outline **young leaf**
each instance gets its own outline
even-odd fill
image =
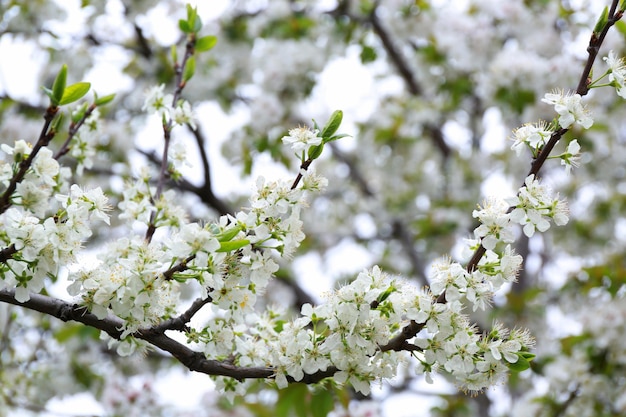
[[[605,6],[605,7],[596,24],[593,31],[594,34],[600,34],[608,22],[608,6]]]
[[[190,4],[187,4],[187,23],[189,31],[185,33],[195,33],[199,32],[202,26],[202,22],[197,15],[197,8],[193,8]]]
[[[184,72],[183,76],[183,80],[186,82],[190,80],[193,76],[195,73],[195,57],[191,56],[187,61],[186,63]]]
[[[95,105],[97,106],[101,106],[107,104],[112,101],[115,97],[115,94],[111,94],[98,98],[97,96],[94,102]]]
[[[177,63],[178,62],[176,45],[172,45],[170,49],[171,58],[173,63]]]
[[[73,111],[71,115],[71,119],[73,123],[77,123],[84,115],[87,110],[88,106],[88,104],[87,103],[83,103],[80,107]]]
[[[216,252],[231,252],[244,247],[250,244],[250,241],[247,239],[239,239],[241,240],[236,240],[225,242],[220,242],[220,248],[216,250],[218,251]]]
[[[343,116],[343,112],[341,110],[337,110],[330,116],[329,120],[322,130],[321,136],[325,139],[331,137],[338,129],[342,121]]]
[[[67,74],[67,65],[64,64],[58,74],[54,81],[52,88],[53,101],[55,101],[58,105],[62,100],[66,86]]]
[[[51,124],[50,132],[58,132],[60,131],[62,126],[65,119],[64,113],[62,112],[58,112],[53,120]]]
[[[78,82],[67,87],[64,92],[59,102],[59,105],[63,105],[71,103],[76,101],[80,99],[86,95],[90,88],[90,83],[86,82]]]
[[[323,150],[324,146],[324,142],[322,144],[314,146],[311,146],[308,151],[308,159],[313,160],[317,159],[321,154]]]
[[[509,369],[513,372],[521,372],[530,368],[530,363],[526,360],[521,358],[515,363],[508,363]]]
[[[235,237],[241,230],[241,226],[236,226],[221,232],[223,233],[216,234],[215,237],[219,242],[225,242],[229,241]]]
[[[209,50],[213,48],[217,42],[217,36],[208,35],[197,39],[195,45],[195,50],[198,52],[204,52]]]
[[[183,33],[191,33],[191,29],[187,21],[183,19],[180,19],[178,22],[179,27]]]
[[[329,143],[327,142],[335,141],[344,137],[348,137],[351,135],[345,134],[337,134],[339,135],[335,135],[329,138],[324,139],[324,143]]]
[[[58,106],[58,100],[55,99],[54,94],[52,90],[43,86],[41,87],[44,92],[50,99],[52,105],[54,106]]]

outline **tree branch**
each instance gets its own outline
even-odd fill
[[[274,373],[273,369],[261,367],[242,368],[226,362],[206,359],[202,353],[194,351],[186,346],[166,336],[163,329],[156,328],[144,329],[133,334],[135,338],[143,340],[169,353],[190,370],[212,375],[219,375],[231,377],[238,379],[251,378],[270,378]],[[15,301],[15,290],[3,289],[0,293],[0,301],[37,311],[57,318],[63,321],[76,321],[105,332],[112,338],[119,340],[122,333],[123,321],[117,317],[109,315],[106,319],[100,320],[85,307],[70,303],[51,297],[38,294],[30,294],[30,299],[23,303]]]

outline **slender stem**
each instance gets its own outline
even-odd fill
[[[96,104],[91,104],[87,109],[84,114],[79,121],[75,123],[73,121],[70,126],[67,139],[59,149],[54,155],[53,158],[57,160],[68,152],[69,152],[69,145],[74,137],[85,122],[93,112],[96,108]]]
[[[307,170],[313,161],[314,160],[308,159],[302,163],[300,167],[300,169],[291,187],[292,190],[295,189],[303,177],[302,172]]]
[[[161,196],[167,179],[168,163],[168,156],[171,139],[171,133],[173,126],[173,121],[170,117],[163,125],[164,137],[163,151],[159,173],[159,177],[156,190],[153,198],[154,204],[157,204]],[[182,91],[187,82],[183,79],[184,69],[188,61],[193,56],[196,40],[193,34],[188,37],[184,55],[181,63],[174,63],[175,77],[175,81],[176,87],[172,99],[171,107],[175,108],[180,98]],[[157,214],[154,210],[150,217],[146,234],[146,241],[150,242],[156,230],[156,220]]]

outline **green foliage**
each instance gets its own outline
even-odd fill
[[[439,88],[442,93],[447,93],[450,98],[450,108],[453,109],[458,107],[462,99],[472,95],[475,87],[474,84],[469,76],[461,76],[454,78],[448,78],[441,84]]]
[[[194,56],[191,56],[186,62],[183,75],[183,81],[186,82],[190,80],[193,76],[195,74],[196,66],[196,61]]]
[[[86,95],[90,88],[90,83],[84,82],[79,82],[66,87],[67,77],[67,65],[64,64],[61,68],[54,81],[51,89],[45,87],[41,87],[45,93],[50,99],[51,106],[55,107],[72,103],[79,100]]]
[[[338,129],[342,121],[343,117],[343,112],[340,110],[335,110],[332,114],[324,127],[321,132],[321,136],[325,142],[330,141],[332,136]]]
[[[94,103],[97,106],[102,106],[109,103],[114,99],[116,95],[114,94],[110,94],[102,97],[98,97],[96,93]]]
[[[530,105],[536,101],[535,92],[521,88],[513,87],[507,86],[509,87],[499,87],[494,97],[499,101],[507,105],[518,114],[522,113],[526,107]]]
[[[335,396],[332,389],[324,388],[310,388],[305,384],[298,383],[290,385],[286,388],[279,391],[279,397],[275,411],[277,417],[323,417],[327,416],[329,412],[333,410],[335,402]]]
[[[220,242],[220,248],[216,251],[219,252],[231,252],[242,248],[250,244],[250,241],[246,239],[237,239],[239,240],[226,241]]]
[[[195,50],[198,52],[203,52],[207,51],[211,49],[216,45],[217,41],[217,36],[208,35],[197,39],[195,43]]]
[[[360,59],[363,64],[365,64],[373,62],[378,58],[378,53],[377,55],[376,49],[368,45],[363,44],[361,47]]]
[[[608,6],[605,6],[595,26],[593,31],[596,35],[602,32],[603,28],[604,29],[608,22],[608,13],[609,11]]]
[[[286,19],[276,20],[266,27],[260,36],[269,38],[290,39],[296,39],[306,37],[309,33],[311,29],[315,26],[315,22],[309,17],[304,14],[299,13],[295,13]]]
[[[193,34],[197,33],[201,30],[202,26],[202,22],[197,13],[197,8],[192,7],[190,4],[186,4],[187,15],[187,19],[180,19],[178,23],[179,27],[181,31],[187,34]]]
[[[606,291],[613,297],[626,285],[626,260],[621,256],[612,256],[606,263],[583,268],[580,274],[573,278],[564,286],[564,290],[569,291],[575,291],[584,294],[588,294],[592,291],[598,289],[602,289]]]
[[[70,323],[65,326],[59,328],[55,331],[54,336],[58,342],[63,343],[68,341],[73,338],[78,338],[81,340],[99,340],[100,335],[100,331],[94,328],[85,326],[77,323]]]
[[[507,363],[509,369],[513,372],[521,372],[526,370],[530,368],[530,362],[537,356],[529,352],[515,352],[519,359],[513,363]]]
[[[72,103],[79,100],[87,94],[92,84],[85,82],[79,82],[66,87],[59,103],[59,105],[64,105]]]

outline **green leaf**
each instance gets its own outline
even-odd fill
[[[197,33],[201,29],[202,25],[201,21],[197,15],[197,8],[191,7],[191,5],[187,3],[187,25],[189,29],[188,33]]]
[[[311,146],[308,151],[308,159],[313,160],[317,159],[321,154],[323,152],[324,144],[323,142],[322,144],[314,146]]]
[[[345,134],[338,134],[324,140],[324,143],[326,143],[338,140],[344,137],[348,137],[351,135]]]
[[[342,121],[343,116],[343,112],[340,110],[336,110],[330,117],[323,129],[321,135],[325,139],[331,137],[338,129]]]
[[[45,94],[50,98],[52,105],[57,106],[58,104],[58,100],[55,99],[54,94],[52,90],[43,86],[41,87]]]
[[[196,16],[194,21],[193,30],[194,33],[198,33],[201,29],[202,27],[202,23],[200,19]]]
[[[59,102],[59,105],[65,105],[76,101],[80,99],[86,95],[90,88],[91,84],[87,82],[79,82],[66,87],[62,97]]]
[[[518,355],[529,361],[532,361],[536,356],[537,355],[530,352],[529,352],[522,351],[518,353]]]
[[[522,358],[519,358],[517,362],[513,363],[508,363],[508,365],[509,369],[513,372],[521,372],[526,370],[530,368],[530,363],[526,360]]]
[[[197,39],[195,45],[195,50],[198,52],[203,52],[207,51],[211,49],[215,46],[217,42],[217,37],[215,36],[209,35]]]
[[[88,106],[87,103],[84,103],[74,111],[72,112],[71,117],[72,122],[75,123],[79,122],[82,118],[87,110]]]
[[[608,6],[605,6],[605,7],[596,24],[593,31],[594,34],[600,34],[608,22]]]
[[[113,100],[115,98],[115,94],[111,94],[101,97],[96,97],[94,104],[97,106],[101,106],[107,104]]]
[[[225,242],[229,241],[235,237],[241,230],[241,226],[235,226],[220,233],[214,236],[220,242]]]
[[[365,64],[375,61],[377,58],[377,54],[376,50],[372,47],[367,45],[363,45],[361,50],[360,57],[362,63]]]
[[[191,33],[191,29],[187,21],[183,19],[180,19],[178,22],[179,27],[183,33]]]
[[[313,417],[326,417],[334,408],[334,396],[332,392],[326,389],[322,389],[314,393],[311,402],[310,410]]]
[[[530,361],[532,358],[527,359],[526,357],[525,357],[528,352],[517,352],[518,360],[517,362],[513,363],[507,363],[507,364],[509,368],[512,372],[521,372],[530,368]],[[529,354],[533,356],[534,358],[534,354]]]
[[[177,63],[178,61],[177,50],[176,45],[172,45],[170,49],[171,58],[173,63]]]
[[[64,64],[58,74],[54,81],[52,88],[53,101],[56,101],[56,106],[60,103],[63,97],[66,86],[67,74],[67,65]]]
[[[301,383],[294,383],[279,391],[279,398],[276,404],[276,417],[290,417],[294,411],[297,415],[301,415],[303,406],[306,405],[309,394],[307,386]]]
[[[220,242],[220,248],[216,251],[219,252],[231,252],[237,250],[246,246],[250,244],[250,241],[247,239],[239,239],[241,240],[236,240],[224,242]]]
[[[183,80],[186,82],[190,80],[193,76],[195,73],[196,66],[195,57],[191,56],[187,61],[185,65],[185,67],[183,75]]]
[[[58,112],[52,122],[50,131],[53,132],[59,132],[63,123],[65,119],[64,113],[62,112]]]

